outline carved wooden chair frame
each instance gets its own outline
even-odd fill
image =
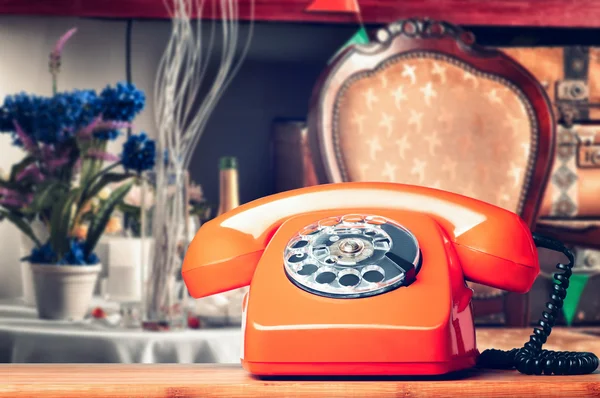
[[[532,128],[531,147],[526,176],[521,192],[517,212],[533,230],[553,161],[555,124],[550,102],[541,84],[526,70],[510,57],[499,51],[478,46],[472,34],[446,22],[410,19],[396,22],[378,30],[373,41],[368,44],[350,47],[339,54],[321,75],[316,84],[311,100],[308,121],[310,148],[317,177],[320,183],[349,181],[338,144],[339,132],[338,98],[355,79],[373,74],[391,62],[412,57],[430,57],[458,65],[474,74],[498,81],[519,95],[526,105]],[[524,326],[529,323],[529,296],[509,293],[498,297],[476,300],[475,305],[475,314],[480,315],[504,312],[507,326]]]

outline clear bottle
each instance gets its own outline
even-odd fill
[[[222,157],[219,161],[219,187],[220,191],[219,198],[219,206],[217,216],[227,212],[239,206],[239,191],[238,178],[237,159],[234,157]]]

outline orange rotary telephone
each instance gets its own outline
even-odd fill
[[[598,359],[593,353],[557,353],[542,349],[564,299],[573,261],[573,255],[559,243],[532,235],[527,225],[514,213],[468,197],[429,188],[389,183],[342,183],[315,186],[272,195],[241,206],[203,225],[189,247],[183,265],[182,274],[191,296],[198,298],[249,285],[250,289],[243,301],[243,328],[242,365],[252,374],[266,376],[289,375],[416,375],[441,374],[476,366],[517,369],[524,373],[542,374],[590,373],[598,367]],[[477,349],[471,304],[472,293],[465,280],[524,294],[530,289],[539,271],[536,244],[564,252],[572,262],[567,265],[559,264],[555,288],[539,326],[524,347],[510,351],[486,350],[480,355]]]

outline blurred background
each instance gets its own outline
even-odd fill
[[[482,4],[457,7],[457,2],[405,2],[376,1],[339,6],[325,5],[306,11],[311,1],[273,1],[256,3],[254,17],[250,16],[248,1],[240,1],[238,15],[228,15],[229,23],[205,21],[199,29],[203,42],[194,42],[206,63],[205,83],[188,102],[188,121],[181,124],[184,132],[200,111],[219,72],[223,70],[221,55],[234,44],[224,42],[222,30],[236,26],[235,54],[241,65],[226,88],[218,87],[223,95],[204,116],[205,126],[191,125],[203,135],[189,150],[184,182],[176,182],[174,189],[195,197],[196,213],[183,215],[187,228],[180,241],[185,246],[203,222],[242,203],[285,190],[337,180],[378,180],[420,183],[402,175],[407,168],[395,152],[384,156],[397,167],[396,176],[359,175],[363,163],[353,163],[351,122],[358,111],[349,104],[376,82],[365,77],[352,87],[351,76],[406,53],[410,47],[448,55],[448,70],[465,66],[465,71],[481,71],[482,87],[493,81],[517,94],[504,102],[521,99],[525,115],[518,133],[530,147],[519,183],[505,194],[516,199],[505,207],[525,215],[530,226],[567,241],[577,251],[577,275],[568,307],[558,323],[592,333],[600,323],[600,254],[600,236],[595,229],[600,220],[600,125],[596,125],[595,101],[600,95],[600,11],[588,1],[588,7],[545,10],[501,8],[497,13]],[[133,234],[128,230],[126,205],[113,210],[122,227],[103,233],[95,249],[101,264],[90,295],[65,291],[58,282],[52,287],[40,287],[43,270],[29,282],[30,300],[24,299],[28,264],[22,231],[6,218],[0,223],[0,362],[239,362],[241,299],[246,289],[202,300],[191,300],[180,281],[168,293],[168,304],[181,304],[178,313],[148,314],[148,281],[161,269],[151,243],[160,238],[152,230],[152,217],[143,217],[142,234]],[[50,98],[53,94],[48,58],[60,37],[75,26],[78,30],[61,51],[58,92],[85,88],[101,92],[106,86],[128,81],[145,94],[145,105],[117,138],[108,142],[105,152],[119,154],[129,135],[144,132],[157,143],[156,153],[168,149],[160,144],[161,136],[170,135],[169,122],[156,107],[157,95],[165,95],[163,106],[174,99],[164,90],[157,93],[154,82],[161,79],[160,61],[176,27],[160,1],[90,2],[89,8],[67,0],[48,7],[40,2],[0,1],[0,98],[23,92]],[[556,256],[542,252],[543,272],[530,295],[516,298],[501,291],[474,286],[479,306],[478,324],[489,327],[526,327],[538,320],[551,287]],[[500,124],[484,106],[463,97],[464,109],[448,108],[452,114],[478,114],[482,123],[458,115],[453,137],[440,141],[441,152],[453,157],[453,143],[462,134],[507,134],[507,127],[489,128]],[[578,160],[568,164],[580,188],[561,191],[580,207],[564,210],[559,189],[552,191],[553,182],[561,181],[560,144],[570,144]],[[348,100],[342,113],[348,122],[331,123],[332,106],[311,103],[311,98],[334,98],[341,86],[323,84],[319,76],[335,76],[347,80]],[[495,67],[486,63],[483,55],[457,49],[453,26],[473,34],[479,46],[498,49],[508,56]],[[22,147],[13,145],[14,133],[0,134],[0,168],[6,173],[26,155]],[[384,151],[405,135],[410,128],[409,113],[399,113],[389,142],[381,142]],[[165,189],[169,184],[155,175],[177,173],[177,165],[154,169],[155,177],[140,185],[143,192]],[[445,39],[426,37],[423,21],[441,18],[447,23]],[[387,53],[379,47],[373,59],[362,61],[353,46],[383,45],[401,37]],[[339,138],[345,155],[337,157],[314,143],[330,134]],[[471,166],[506,169],[512,160],[512,151],[495,165],[473,158]],[[402,26],[392,24],[415,17],[416,37],[401,33]],[[453,190],[473,197],[497,197],[498,192],[467,192],[467,181]],[[51,316],[39,315],[40,296],[56,302]],[[422,109],[424,120],[439,117],[442,104]],[[68,301],[83,301],[87,305],[82,316],[70,311]],[[325,125],[317,128],[307,126],[308,114]],[[368,131],[380,129],[379,116],[368,124]],[[213,26],[216,33],[212,47],[207,39]],[[484,176],[475,185],[495,184]],[[356,69],[339,73],[351,64],[354,56]],[[355,35],[363,29],[369,34],[365,40]],[[434,75],[418,76],[439,84]],[[401,75],[390,69],[389,81]],[[458,86],[469,83],[461,79],[450,82]],[[423,100],[419,98],[407,97],[408,104]],[[435,179],[420,182],[434,187]],[[496,144],[481,141],[486,149]],[[241,51],[249,39],[247,54]]]

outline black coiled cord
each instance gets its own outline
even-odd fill
[[[555,323],[557,316],[563,305],[574,263],[574,254],[560,242],[534,233],[533,238],[536,246],[560,252],[566,255],[569,260],[569,264],[557,264],[556,268],[563,272],[555,273],[554,278],[558,283],[553,283],[553,290],[550,295],[550,300],[546,304],[546,309],[543,313],[529,340],[522,348],[514,349],[508,351],[493,349],[489,349],[482,352],[478,359],[478,366],[483,368],[500,369],[516,369],[523,374],[536,375],[577,375],[593,373],[599,367],[599,359],[595,354],[588,352],[557,351],[543,350],[542,346],[547,340]]]

